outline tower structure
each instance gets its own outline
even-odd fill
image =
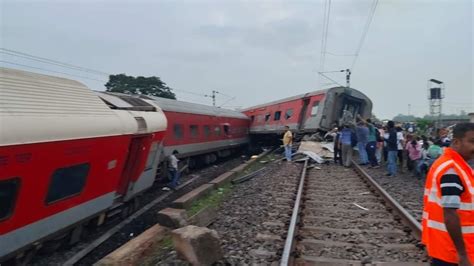
[[[437,123],[436,127],[439,128],[441,125],[442,104],[442,100],[444,97],[445,86],[444,82],[434,79],[430,79],[427,86],[428,88],[428,97],[430,109],[430,114],[432,117],[436,117]]]

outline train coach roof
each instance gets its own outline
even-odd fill
[[[150,96],[141,96],[144,98],[149,99],[156,103],[161,109],[165,111],[185,113],[200,114],[205,115],[225,117],[244,119],[248,119],[247,116],[237,111],[210,106],[199,104],[180,101],[165,98]]]
[[[325,90],[320,90],[302,94],[285,98],[267,103],[254,106],[246,108],[242,110],[243,112],[251,110],[269,106],[269,105],[273,105],[286,102],[295,100],[303,98],[312,96],[326,93],[329,89],[323,89]]]
[[[126,134],[134,132],[136,126],[113,111],[89,89],[85,85],[73,80],[0,67],[0,146],[6,145],[52,141],[106,136]]]
[[[274,101],[264,104],[262,104],[246,108],[241,111],[243,112],[273,105],[286,102],[304,98],[322,94],[325,94],[331,92],[337,92],[344,91],[348,90],[358,96],[363,98],[371,103],[370,99],[364,94],[356,89],[344,87],[334,87],[326,89],[311,92],[294,96]]]

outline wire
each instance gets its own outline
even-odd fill
[[[355,57],[354,58],[350,70],[351,68],[351,72],[353,72],[354,67],[359,55],[370,27],[370,25],[373,19],[378,3],[379,0],[374,0],[374,1],[365,25],[363,31],[360,41],[355,53]]]
[[[0,63],[4,63],[19,66],[34,69],[44,71],[55,73],[64,74],[62,75],[67,75],[75,77],[87,79],[100,82],[106,83],[108,81],[96,79],[78,75],[71,74],[63,72],[46,69],[42,68],[25,65],[7,61],[1,60],[0,59]]]
[[[356,54],[338,54],[330,52],[325,51],[327,52],[325,53],[330,55],[337,56],[345,56],[347,57],[356,56]]]
[[[233,97],[229,99],[219,106],[217,107],[221,107],[231,101],[235,99],[237,97]]]
[[[326,0],[325,2],[324,9],[323,30],[322,34],[321,47],[321,52],[320,71],[324,71],[325,59],[327,43],[328,32],[329,28],[330,15],[331,7],[331,0]]]
[[[340,86],[345,87],[345,86],[341,84],[334,80],[335,79],[330,78],[323,73],[322,72],[318,72],[319,74],[320,75],[333,82],[334,83],[339,85]]]
[[[110,76],[110,74],[105,72],[92,69],[78,66],[46,58],[42,57],[36,56],[22,52],[4,48],[0,48],[0,53],[7,54],[7,55],[19,57],[35,61],[54,65],[59,66],[66,68],[72,69],[77,71],[81,71],[93,74],[99,75]]]
[[[172,90],[174,90],[180,92],[187,93],[193,95],[202,97],[206,97],[206,95],[193,92],[185,90],[172,88]]]

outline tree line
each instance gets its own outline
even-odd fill
[[[176,96],[172,89],[165,84],[159,77],[155,76],[148,77],[138,76],[136,77],[123,74],[118,74],[116,75],[110,75],[109,80],[105,85],[107,92],[115,92],[129,94],[140,94],[159,97],[167,98],[172,99],[176,99]]]

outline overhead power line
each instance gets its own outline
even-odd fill
[[[369,15],[366,21],[365,25],[363,29],[362,35],[356,50],[354,58],[350,68],[353,73],[353,71],[354,67],[359,56],[361,50],[363,46],[364,42],[369,30],[371,22],[372,22],[378,3],[379,0],[374,0],[370,10]]]
[[[35,61],[48,64],[54,65],[70,69],[78,71],[86,72],[92,74],[105,76],[109,76],[110,74],[103,71],[101,71],[74,65],[67,63],[62,62],[55,60],[37,56],[14,50],[5,48],[0,48],[0,53],[12,56],[18,57]]]
[[[92,69],[58,61],[56,60],[46,58],[10,49],[4,48],[0,48],[0,53],[3,54],[30,60],[38,62],[52,65],[62,67],[64,68],[102,76],[109,76],[113,74],[102,71]],[[34,66],[17,63],[9,61],[0,60],[0,62],[7,64],[19,66],[48,72],[66,75],[74,77],[86,79],[101,82],[106,83],[107,81],[89,77],[78,75],[68,73]],[[185,90],[173,88],[171,90],[175,91],[189,94],[202,97],[205,97],[205,94],[201,94]],[[228,97],[230,96],[223,94]]]
[[[327,0],[325,1],[324,10],[323,27],[321,43],[321,47],[320,66],[320,72],[324,71],[325,59],[327,43],[327,41],[329,26],[331,7],[331,0]]]
[[[0,59],[0,63],[2,63],[19,66],[33,69],[50,72],[60,74],[76,77],[80,78],[87,79],[100,82],[106,83],[108,81],[96,79],[88,77],[77,75],[72,74],[58,71],[48,69],[37,67],[30,66],[28,65],[20,64],[12,62],[1,60]]]

